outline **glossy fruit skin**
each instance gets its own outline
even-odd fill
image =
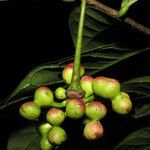
[[[93,80],[93,81],[92,85],[94,93],[99,96],[103,98],[109,99],[113,99],[114,97],[120,93],[120,84],[117,80],[101,76],[97,77]]]
[[[92,120],[98,120],[96,121],[100,120],[106,116],[107,110],[105,106],[105,105],[98,101],[93,101],[95,102],[92,102],[86,105],[86,109],[85,113],[88,118]]]
[[[84,115],[85,111],[85,105],[82,99],[74,99],[70,100],[67,104],[66,109],[66,116],[68,116],[70,118],[74,119],[78,119],[82,117]]]
[[[99,121],[91,121],[89,122],[85,125],[83,134],[86,139],[91,140],[95,140],[102,137],[104,133],[104,131],[103,127]]]
[[[41,86],[43,87],[39,87],[35,92],[34,97],[34,102],[36,103],[41,107],[49,107],[54,100],[54,97],[52,92],[48,87],[44,86]]]
[[[130,99],[126,96],[123,94],[121,93],[118,95],[113,99],[112,100],[112,108],[116,113],[121,114],[128,114],[132,109],[132,103]]]
[[[92,82],[94,78],[90,76],[83,76],[80,81],[81,88],[84,90],[86,94],[85,93],[85,97],[87,97],[93,94]]]
[[[48,135],[48,139],[50,142],[51,143],[55,145],[59,145],[65,142],[67,138],[67,136],[65,130],[58,126],[56,126],[52,127],[53,128],[49,131]]]
[[[52,127],[49,123],[45,123],[41,124],[38,128],[39,133],[43,136],[47,136],[47,135],[49,131]]]
[[[62,124],[65,118],[65,113],[61,110],[57,108],[51,108],[47,113],[46,118],[49,123],[54,126],[58,126]]]
[[[32,101],[28,101],[30,102],[26,102],[20,106],[19,111],[20,115],[25,118],[29,120],[35,120],[39,118],[37,117],[39,117],[41,113],[41,109],[40,108],[37,104]]]
[[[40,144],[40,149],[43,150],[52,150],[53,149],[53,145],[49,142],[47,136],[43,136],[41,139]]]
[[[63,70],[62,73],[62,77],[64,81],[68,84],[71,84],[71,82],[73,71],[73,63],[68,64]],[[83,66],[81,64],[80,69],[80,77],[82,77],[83,76],[85,71]]]
[[[60,87],[58,87],[55,91],[55,95],[58,100],[63,100],[67,98],[66,95],[66,90],[64,88]]]

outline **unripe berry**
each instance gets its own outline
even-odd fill
[[[100,122],[96,121],[91,121],[89,122],[85,125],[84,132],[83,134],[86,139],[91,140],[95,140],[103,136],[104,132],[103,126],[102,126]]]
[[[61,110],[57,108],[51,108],[47,113],[46,118],[49,123],[54,126],[58,126],[58,125],[62,124],[63,120],[64,122],[65,117],[65,113]]]
[[[53,149],[53,145],[49,142],[47,136],[43,136],[41,139],[40,144],[40,149],[43,150],[52,150]]]
[[[27,119],[31,120],[35,120],[39,117],[41,113],[41,109],[40,108],[37,104],[32,101],[28,101],[30,102],[26,102],[20,106],[19,112],[21,116]]]
[[[86,109],[85,113],[88,118],[92,120],[100,120],[101,119],[105,117],[103,116],[105,116],[107,111],[105,105],[104,106],[101,102],[95,101],[93,102],[92,102],[87,105],[86,104]]]
[[[67,84],[71,84],[71,82],[73,71],[73,63],[71,63],[67,65],[63,70],[62,75],[63,79]],[[84,68],[81,64],[80,69],[80,77],[82,77],[83,76],[85,71],[84,72]]]
[[[88,76],[83,76],[80,81],[81,88],[85,91],[86,95],[85,93],[85,97],[87,97],[93,94],[92,84],[93,78],[94,77]]]
[[[66,109],[66,115],[70,118],[74,119],[78,119],[82,117],[84,115],[85,109],[85,105],[82,99],[74,99],[70,100],[67,104]]]
[[[129,99],[130,99],[130,95],[129,97],[128,93],[124,92],[121,92],[121,94]]]
[[[112,99],[117,95],[119,94],[120,90],[120,84],[117,80],[105,77],[99,76],[101,77],[97,77],[93,80],[93,84],[92,85],[94,93],[101,97],[105,98]]]
[[[60,87],[58,87],[55,91],[55,95],[57,99],[62,100],[66,99],[67,98],[66,95],[66,90],[64,88]]]
[[[56,126],[52,127],[53,128],[49,131],[48,135],[48,139],[50,142],[51,143],[57,145],[59,145],[65,142],[67,138],[67,136],[65,130],[60,127]]]
[[[112,108],[116,113],[121,114],[127,114],[131,111],[132,107],[132,103],[130,99],[126,96],[123,96],[125,95],[121,93],[118,95],[113,99],[112,100]]]
[[[41,107],[49,107],[54,100],[54,97],[52,92],[48,87],[44,86],[43,87],[39,87],[35,92],[34,97],[35,104],[36,103]]]
[[[41,124],[38,128],[39,133],[43,136],[47,136],[47,135],[49,131],[52,127],[49,123],[45,123]]]

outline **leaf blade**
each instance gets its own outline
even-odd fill
[[[119,143],[113,150],[121,150],[125,149],[132,150],[136,149],[137,150],[149,150],[150,146],[150,127],[146,127],[139,130],[135,131],[134,132],[130,134]]]
[[[29,126],[25,128],[19,130],[11,135],[9,138],[7,146],[7,150],[18,150],[16,149],[21,150],[40,150],[39,141],[40,143],[40,136],[37,131],[35,126],[33,125],[31,126]]]

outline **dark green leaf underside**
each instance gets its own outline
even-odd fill
[[[21,129],[17,131],[13,134],[10,137],[8,141],[7,148],[7,150],[40,150],[39,144],[40,142],[40,136],[37,131],[35,126],[29,126],[23,129]]]
[[[149,150],[150,148],[150,127],[146,127],[144,128],[143,128],[132,133],[119,143],[114,149],[115,150]]]

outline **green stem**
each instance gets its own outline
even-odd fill
[[[81,93],[82,93],[81,95],[83,95],[83,93],[84,91],[81,89],[80,84],[80,70],[81,54],[82,47],[83,31],[84,22],[85,14],[86,4],[86,0],[82,0],[81,9],[79,24],[77,38],[76,48],[75,52],[74,63],[73,72],[71,84],[69,88],[68,87],[68,92],[71,91],[75,91]]]
[[[51,103],[51,107],[62,108],[66,107],[68,101],[66,101],[68,100],[64,101],[60,103],[54,101]]]

